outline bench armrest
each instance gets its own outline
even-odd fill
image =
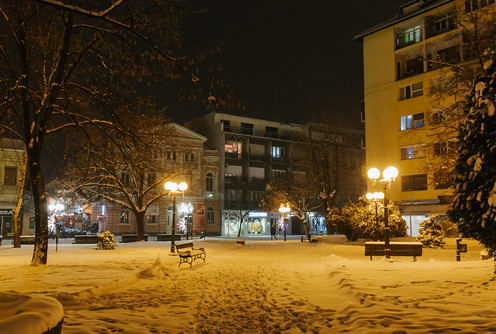
[[[178,255],[185,256],[189,256],[191,253],[192,252],[188,250],[186,251],[178,251],[180,250],[177,251]]]
[[[191,248],[194,250],[199,250],[204,251],[206,250],[202,247],[198,248]]]

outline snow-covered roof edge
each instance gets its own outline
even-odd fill
[[[440,1],[435,1],[423,7],[418,10],[401,17],[394,17],[387,20],[355,36],[354,39],[355,41],[362,42],[363,38],[369,35],[388,27],[416,16],[440,6],[455,1],[453,0],[438,0]],[[400,5],[400,9],[409,5],[416,2],[423,1],[421,0],[414,0],[401,6]]]

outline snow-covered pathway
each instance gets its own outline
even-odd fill
[[[426,250],[417,263],[409,258],[396,258],[392,263],[378,258],[371,262],[363,253],[363,244],[350,244],[323,237],[319,242],[312,244],[289,241],[248,240],[246,246],[236,245],[234,240],[210,239],[195,242],[207,249],[207,262],[197,261],[191,266],[177,267],[178,257],[168,255],[168,243],[157,242],[125,244],[112,251],[95,251],[91,245],[59,245],[59,252],[51,251],[47,268],[29,267],[30,248],[14,249],[1,247],[0,252],[0,280],[2,292],[12,291],[28,294],[41,294],[57,298],[65,306],[64,333],[213,333],[303,333],[449,333],[462,332],[485,333],[496,332],[496,282],[492,280],[493,261],[479,261],[475,248],[460,262],[454,262],[453,250]]]

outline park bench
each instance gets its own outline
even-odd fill
[[[205,263],[206,255],[204,248],[194,248],[193,242],[187,242],[185,243],[175,244],[176,250],[179,257],[179,267],[184,263],[189,263],[191,268],[193,262],[198,258],[202,259]]]
[[[121,236],[121,242],[124,243],[136,242],[138,241],[138,237],[137,234],[126,234]],[[146,233],[144,236],[144,241],[148,241],[148,236]]]
[[[74,237],[73,244],[94,244],[98,243],[98,235],[75,235]]]
[[[29,244],[27,245],[35,244],[35,236],[33,235],[21,235],[20,238],[20,244]]]
[[[172,241],[172,234],[157,234],[157,241]],[[175,234],[175,236],[174,240],[177,241],[181,241],[181,235],[179,234]]]
[[[422,248],[423,246],[421,242],[390,242],[390,256],[413,256],[413,260],[416,261],[416,256],[422,256]],[[365,256],[370,256],[371,262],[373,256],[385,256],[385,241],[375,241],[373,242],[365,242]]]

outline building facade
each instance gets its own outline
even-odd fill
[[[449,77],[458,66],[471,66],[474,62],[473,50],[467,45],[467,34],[458,23],[461,15],[492,5],[495,1],[477,0],[462,1],[444,0],[414,0],[400,7],[400,11],[395,17],[360,34],[354,38],[363,43],[365,115],[366,123],[366,169],[373,167],[383,170],[390,165],[399,169],[399,177],[391,186],[391,198],[400,208],[409,228],[409,235],[414,236],[418,235],[419,224],[428,217],[435,214],[444,215],[451,200],[450,184],[442,181],[445,176],[441,170],[425,168],[437,161],[456,139],[456,132],[447,131],[441,124],[444,108],[448,108],[456,102],[454,96],[445,96],[440,100],[433,100],[432,88],[444,78]],[[368,191],[378,191],[378,187],[368,183]]]
[[[0,140],[0,202],[0,232],[3,238],[13,238],[14,232],[13,218],[12,211],[17,204],[18,194],[18,185],[22,170],[22,164],[24,152],[24,144],[21,140],[8,139],[4,138]],[[19,227],[20,234],[34,234],[34,222],[26,212],[26,210],[21,209],[20,220],[22,222]]]
[[[219,151],[206,144],[207,138],[186,128],[176,124],[171,124],[172,129],[171,136],[174,136],[174,144],[163,148],[163,164],[172,169],[176,168],[180,169],[186,166],[195,166],[185,175],[178,177],[177,182],[184,181],[188,183],[188,188],[184,193],[176,196],[176,220],[179,224],[176,228],[176,234],[183,234],[189,233],[196,235],[203,233],[207,235],[221,235],[221,208],[220,204],[221,194],[219,185],[220,157]],[[92,204],[90,217],[93,223],[98,223],[100,231],[109,231],[117,235],[137,233],[136,219],[130,210],[107,202],[107,203]],[[168,234],[172,233],[173,211],[173,196],[166,195],[149,207],[146,213],[144,227],[145,233],[151,236],[158,234]]]
[[[278,226],[281,216],[279,212],[266,212],[259,207],[268,182],[279,175],[289,172],[296,173],[305,173],[312,167],[309,152],[310,137],[313,141],[333,140],[333,152],[339,155],[343,163],[339,166],[349,168],[348,172],[358,171],[358,177],[348,186],[343,188],[342,196],[350,196],[344,202],[352,198],[356,199],[363,194],[365,182],[361,174],[364,160],[364,152],[361,148],[361,140],[357,139],[355,150],[344,149],[350,143],[349,139],[356,134],[353,130],[346,131],[317,124],[292,124],[213,112],[188,122],[185,126],[207,137],[209,143],[220,152],[220,166],[223,219],[222,234],[228,236],[235,236],[239,233],[241,212],[247,213],[241,229],[241,234],[247,236],[270,235],[272,225]],[[307,218],[311,233],[325,233],[324,217],[317,212],[310,212]],[[288,234],[304,234],[302,224],[293,216],[286,227]],[[356,131],[361,134],[363,140],[363,131]]]

